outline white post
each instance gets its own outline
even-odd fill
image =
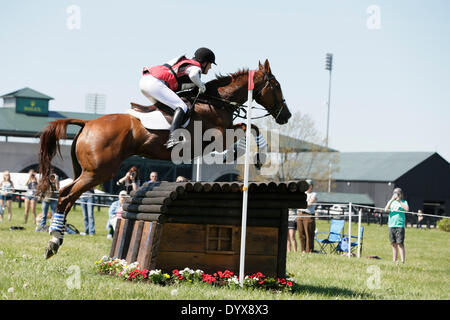
[[[361,248],[361,226],[362,214],[362,210],[360,207],[358,218],[358,246],[357,257],[360,258]]]
[[[196,173],[196,180],[197,182],[201,181],[201,169],[202,159],[202,155],[201,155],[197,158]]]
[[[348,225],[349,223],[348,230],[348,256],[350,259],[351,255],[351,218],[352,208],[352,204],[350,201],[349,206],[349,220]]]
[[[253,96],[253,90],[254,86],[253,82],[254,70],[249,70],[248,83],[248,101],[246,129],[246,143],[245,160],[244,175],[243,198],[242,214],[241,235],[240,260],[240,267],[239,274],[240,286],[243,287],[244,280],[245,274],[245,259],[246,237],[247,212],[248,196],[249,165],[250,150],[251,136],[251,111]]]

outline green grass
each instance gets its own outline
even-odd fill
[[[406,252],[406,264],[398,265],[392,262],[392,254],[386,226],[366,225],[362,255],[360,259],[337,255],[305,254],[290,252],[287,257],[287,270],[294,275],[296,282],[300,284],[300,290],[294,293],[277,293],[259,290],[241,290],[212,287],[205,284],[161,286],[144,283],[133,283],[116,278],[97,274],[94,263],[104,255],[108,255],[112,240],[106,239],[106,228],[107,210],[95,211],[97,235],[93,236],[66,235],[63,245],[57,255],[48,260],[43,257],[44,249],[50,237],[47,233],[35,232],[30,217],[27,225],[23,224],[23,208],[19,209],[14,202],[12,222],[8,222],[6,213],[0,227],[0,299],[179,299],[183,300],[210,299],[243,299],[247,300],[262,299],[293,299],[297,300],[320,299],[450,299],[450,233],[434,229],[428,230],[407,229],[405,242]],[[69,214],[68,222],[74,224],[80,231],[84,230],[80,206]],[[325,221],[317,221],[318,231],[327,231],[330,225]],[[80,288],[72,286],[71,280],[79,276]],[[24,226],[26,230],[9,230],[10,226]],[[377,260],[366,258],[375,255],[383,259]],[[352,230],[356,231],[357,225],[353,223]]]

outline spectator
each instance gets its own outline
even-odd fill
[[[178,176],[176,179],[176,182],[188,182],[190,181],[186,178],[182,176]]]
[[[111,204],[111,205],[109,209],[109,219],[108,219],[106,228],[108,231],[107,238],[110,239],[113,237],[117,221],[118,218],[119,220],[122,216],[123,209],[123,205],[127,196],[128,196],[126,192],[127,191],[122,190],[119,194],[119,199]]]
[[[417,228],[419,228],[423,230],[422,227],[422,222],[424,218],[423,213],[423,211],[419,209],[418,212],[417,219],[418,217]]]
[[[295,209],[289,209],[288,224],[288,234],[287,247],[287,251],[290,252],[292,247],[293,252],[297,252],[297,242],[295,236],[295,235],[297,228],[297,210]]]
[[[38,182],[37,178],[36,177],[36,172],[32,169],[30,170],[29,171],[29,175],[28,179],[26,183],[27,190],[25,196],[25,201],[24,222],[26,225],[28,220],[28,216],[31,206],[31,210],[33,217],[33,225],[36,225],[36,199],[35,197],[36,189]]]
[[[94,193],[95,195],[94,189],[91,189],[86,192],[83,193],[80,198],[81,203],[81,207],[84,221],[85,231],[84,235],[95,235],[95,224],[93,202],[94,204]]]
[[[389,236],[390,240],[393,250],[393,261],[397,263],[397,259],[398,251],[400,254],[401,262],[404,263],[405,261],[405,250],[404,246],[405,230],[405,211],[409,211],[409,206],[407,201],[403,199],[403,191],[399,188],[395,188],[393,192],[393,196],[388,202],[385,208],[385,212],[389,212],[388,224]]]
[[[314,251],[314,243],[315,229],[316,227],[314,215],[315,215],[315,209],[316,205],[314,204],[317,200],[317,196],[315,192],[312,192],[313,186],[313,181],[309,179],[305,181],[309,184],[309,189],[305,192],[307,196],[307,209],[301,209],[297,212],[300,212],[299,217],[297,220],[297,227],[299,232],[300,244],[302,253],[306,252],[311,253]]]
[[[132,166],[126,174],[126,175],[117,181],[117,185],[121,185],[124,184],[125,186],[125,190],[129,195],[131,191],[136,191],[138,188],[140,183],[139,178],[139,172],[137,167],[136,166]]]
[[[11,205],[13,197],[14,188],[14,184],[11,180],[10,173],[9,171],[4,171],[3,175],[3,179],[0,183],[0,192],[1,196],[0,201],[1,199],[0,208],[0,222],[3,221],[3,213],[5,209],[5,204],[8,210],[8,221],[11,221],[12,217],[12,210]]]
[[[148,183],[153,183],[158,181],[158,173],[154,171],[152,173],[151,171],[149,178],[150,176],[150,181],[149,179]]]
[[[57,174],[51,174],[49,177],[50,186],[46,193],[45,192],[44,198],[42,201],[42,218],[39,227],[35,231],[44,231],[46,226],[47,217],[49,208],[50,206],[52,217],[56,213],[58,196],[59,184],[59,180]]]

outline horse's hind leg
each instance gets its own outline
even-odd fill
[[[47,259],[56,254],[63,241],[66,221],[66,216],[75,202],[81,195],[83,193],[89,190],[99,184],[102,180],[95,178],[94,174],[86,172],[83,172],[76,180],[62,189],[59,196],[56,214],[53,216],[49,231],[53,238],[49,242],[48,246],[45,251],[45,258]]]

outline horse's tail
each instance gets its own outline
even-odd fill
[[[49,178],[51,174],[51,162],[57,152],[58,152],[62,159],[59,141],[61,139],[65,139],[67,127],[70,124],[81,126],[83,128],[87,121],[76,119],[62,119],[51,122],[40,135],[39,154],[39,164],[40,180],[37,189],[37,194],[42,195],[47,191],[50,185],[49,182]]]

